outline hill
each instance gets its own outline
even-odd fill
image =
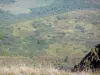
[[[25,20],[19,20],[15,22],[17,23],[10,24],[6,27],[5,25],[2,25],[2,32],[0,32],[0,55],[3,56],[23,56],[32,58],[35,62],[39,62],[40,60],[43,64],[45,60],[45,62],[52,63],[59,66],[62,65],[72,66],[76,64],[84,55],[90,51],[91,47],[95,46],[96,45],[100,42],[100,36],[99,32],[100,32],[99,28],[100,24],[100,10],[98,9],[92,9],[88,10],[78,10],[64,13],[60,14],[47,16],[34,18],[33,19]]]
[[[100,9],[100,5],[99,2],[100,4],[99,0],[96,1],[92,0],[76,0],[78,1],[74,0],[54,0],[54,2],[50,5],[42,7],[37,8],[39,7],[35,8],[31,8],[29,9],[33,12],[29,15],[32,16],[44,16],[52,14],[62,13],[75,10],[91,9]]]
[[[50,2],[52,3],[45,6],[38,7],[34,8],[29,8],[29,9],[31,12],[29,14],[25,13],[23,13],[17,16],[19,18],[23,19],[37,17],[43,16],[42,17],[44,16],[60,14],[66,12],[74,11],[78,10],[82,10],[95,9],[100,9],[100,4],[99,0],[94,1],[96,0],[55,0]],[[45,1],[45,3],[49,3],[47,2],[49,1],[46,2],[46,0]],[[43,1],[44,3],[44,0]]]

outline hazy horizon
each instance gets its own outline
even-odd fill
[[[13,1],[14,2],[10,1],[6,2],[8,1],[1,1],[0,5],[0,9],[7,11],[8,11],[13,14],[18,14],[25,13],[29,13],[32,11],[28,8],[33,8],[46,6],[50,4],[53,4],[51,3],[55,0],[16,0],[15,2]]]

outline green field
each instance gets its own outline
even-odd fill
[[[27,20],[17,20],[16,22],[12,23],[1,23],[0,30],[1,28],[0,37],[0,55],[3,56],[21,56],[33,58],[34,62],[39,62],[41,59],[41,62],[45,62],[52,63],[55,65],[65,65],[72,66],[78,63],[84,55],[88,53],[91,49],[91,47],[95,46],[99,42],[100,38],[100,11],[95,9],[96,10],[92,10],[80,10],[62,13],[63,14],[52,15],[41,17],[34,18]],[[94,42],[92,43],[88,43],[92,41]]]

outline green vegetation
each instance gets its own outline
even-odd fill
[[[4,37],[3,33],[0,33],[0,40],[3,40],[4,38]]]
[[[96,14],[95,19],[98,19],[93,22],[91,18],[91,17],[95,15],[94,12],[94,10],[91,10],[91,12],[86,10],[81,10],[77,11],[74,11],[56,15],[41,17],[25,21],[17,21],[16,23],[10,24],[4,24],[2,23],[0,27],[1,27],[0,29],[4,30],[0,34],[0,55],[3,56],[22,56],[29,57],[37,61],[41,60],[41,63],[45,61],[54,63],[56,65],[60,64],[61,65],[69,65],[76,64],[86,53],[90,51],[90,50],[89,46],[84,43],[88,40],[99,40],[100,36],[99,35],[100,30],[99,29],[100,27],[98,16],[100,16],[99,12],[95,11]],[[96,24],[97,26],[94,25]],[[83,13],[84,11],[84,15]]]

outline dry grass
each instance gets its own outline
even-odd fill
[[[48,67],[41,67],[43,66],[35,67],[30,67],[23,65],[25,66],[18,66],[4,67],[0,67],[0,75],[97,75],[97,74],[93,74],[84,72],[78,73],[73,73],[65,71],[61,71],[54,68],[50,66]],[[99,75],[100,74],[98,74],[98,75]]]

